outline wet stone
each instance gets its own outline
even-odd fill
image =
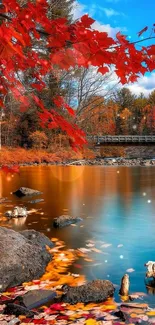
[[[40,191],[25,187],[20,187],[19,189],[13,192],[13,194],[19,197],[28,196],[30,196],[39,195],[43,193],[41,192]]]
[[[51,290],[43,290],[39,289],[41,290],[34,290],[30,291],[24,295],[23,300],[23,302],[27,308],[31,309],[39,307],[49,302],[52,303],[54,302],[54,298],[56,298],[56,293]]]

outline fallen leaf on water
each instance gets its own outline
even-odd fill
[[[81,270],[82,266],[83,265],[78,264],[74,264],[73,266],[77,268],[80,268]]]
[[[135,269],[131,268],[130,268],[126,270],[126,272],[131,273],[135,271]]]
[[[89,243],[85,245],[88,247],[94,247],[96,245],[93,243]]]
[[[155,310],[151,310],[153,311],[148,311],[146,314],[146,315],[151,316],[155,316]]]
[[[92,248],[91,251],[98,253],[102,253],[102,251],[96,248]]]
[[[135,292],[134,294],[139,296],[139,297],[143,296],[147,296],[147,294],[143,292]]]
[[[121,307],[133,308],[137,308],[142,309],[148,308],[148,304],[143,303],[145,304],[132,303],[129,303],[125,304],[121,304]]]
[[[131,294],[130,293],[129,298],[132,298],[129,300],[134,299],[132,300],[137,299],[139,298],[139,296],[135,294]]]
[[[93,262],[93,260],[88,258],[84,258],[85,261],[89,262]]]
[[[112,244],[107,244],[109,243],[101,245],[101,248],[106,248],[112,246]]]
[[[32,209],[28,211],[28,215],[29,214],[35,213],[39,211],[39,209]]]
[[[90,249],[84,248],[78,248],[78,252],[79,251],[82,253],[86,253],[92,251]]]

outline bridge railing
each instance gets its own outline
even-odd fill
[[[87,136],[87,140],[90,141],[92,141],[98,144],[103,143],[135,143],[140,142],[145,143],[150,142],[155,143],[155,136],[143,136],[133,135],[135,136],[129,135],[125,135],[112,136],[108,135],[106,136]]]

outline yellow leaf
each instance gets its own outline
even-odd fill
[[[129,315],[133,318],[136,318],[137,316],[137,314],[136,313],[132,313]]]
[[[150,311],[146,313],[146,315],[151,316],[155,316],[155,309],[154,311]]]
[[[89,319],[87,320],[86,320],[85,324],[88,325],[97,325],[97,321],[93,319]]]

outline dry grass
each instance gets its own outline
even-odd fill
[[[59,148],[59,149],[54,148],[49,151],[41,150],[28,150],[18,147],[20,148],[11,148],[3,147],[1,151],[0,158],[0,165],[28,164],[33,163],[48,163],[61,162],[70,160],[74,159],[76,160],[85,158],[88,159],[92,159],[94,158],[94,154],[89,149],[85,149],[81,152],[75,152],[70,148],[64,150],[64,149]]]

